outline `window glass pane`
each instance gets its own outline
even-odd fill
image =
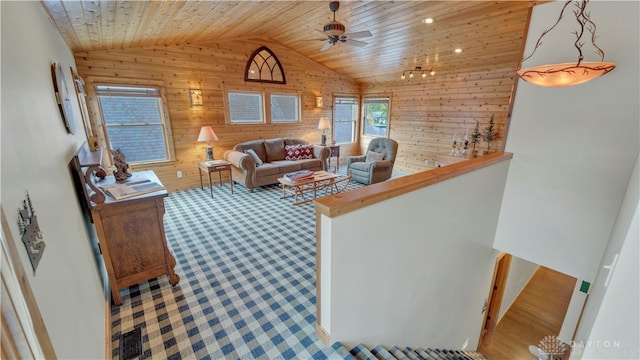
[[[158,161],[167,160],[166,149],[163,139],[164,135],[162,125],[150,125],[148,126],[108,126],[107,130],[112,150],[119,149],[126,155],[126,161],[130,163],[137,162]]]
[[[96,85],[96,90],[104,123],[109,141],[109,149],[114,150],[119,149],[125,154],[127,162],[132,163],[148,162],[168,160],[169,158],[165,126],[167,126],[162,109],[162,102],[159,89],[149,87],[110,85]]]
[[[355,128],[358,111],[358,100],[354,98],[335,98],[334,117],[334,138],[337,143],[348,143],[355,142]]]
[[[354,136],[353,122],[344,122],[336,121],[334,124],[335,129],[334,130],[334,135],[336,143],[340,144],[341,143],[349,143],[354,142]]]
[[[157,98],[130,97],[114,96],[101,96],[100,99],[105,122],[106,125],[129,124],[142,124],[151,123],[160,124],[160,119]]]
[[[389,112],[389,98],[370,98],[364,100],[363,112],[364,124],[364,135],[375,136],[381,136],[383,137],[387,135]]]
[[[299,115],[298,99],[298,95],[271,95],[270,99],[271,103],[271,119],[272,123],[291,122],[298,122],[299,120],[298,113]]]
[[[247,93],[229,92],[228,95],[230,123],[263,123],[263,118],[262,95],[254,93]]]

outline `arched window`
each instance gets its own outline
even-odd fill
[[[247,63],[245,71],[245,81],[262,82],[271,83],[286,84],[285,74],[279,60],[273,52],[264,45],[253,52]]]

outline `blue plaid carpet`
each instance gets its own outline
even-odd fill
[[[165,200],[166,213],[164,219],[167,240],[177,262],[175,271],[181,278],[179,284],[172,288],[167,275],[121,290],[122,306],[112,306],[112,359],[119,359],[120,335],[139,327],[143,336],[143,359],[306,359],[345,358],[348,354],[339,346],[325,347],[315,335],[315,210],[313,202],[293,207],[291,198],[280,199],[281,189],[275,185],[257,188],[250,194],[244,186],[237,186],[232,196],[227,185],[215,187],[212,200],[208,189],[195,189],[172,193]],[[347,190],[363,186],[352,181]],[[394,176],[407,175],[397,172]]]

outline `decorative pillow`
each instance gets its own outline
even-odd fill
[[[285,145],[285,160],[311,159],[313,158],[313,145]]]
[[[385,155],[383,153],[379,153],[371,151],[368,151],[366,155],[365,163],[366,162],[382,161],[383,160]]]
[[[244,152],[244,153],[249,155],[253,158],[256,163],[256,166],[260,166],[263,165],[263,162],[257,154],[253,149],[246,149]]]

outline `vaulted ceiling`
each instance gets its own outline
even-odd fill
[[[43,6],[73,52],[82,52],[144,46],[163,46],[252,39],[277,42],[342,74],[364,83],[398,80],[403,70],[420,66],[424,69],[434,68],[437,73],[452,73],[469,69],[489,71],[495,65],[510,62],[515,66],[520,59],[522,43],[530,3],[526,1],[343,1],[335,15],[337,20],[345,25],[347,33],[371,31],[372,37],[357,39],[368,43],[362,47],[339,43],[321,52],[327,38],[319,31],[334,18],[327,1],[121,1],[105,0],[83,1],[43,0]],[[435,20],[427,25],[423,20],[430,17]],[[462,53],[455,53],[454,48],[462,48]]]

